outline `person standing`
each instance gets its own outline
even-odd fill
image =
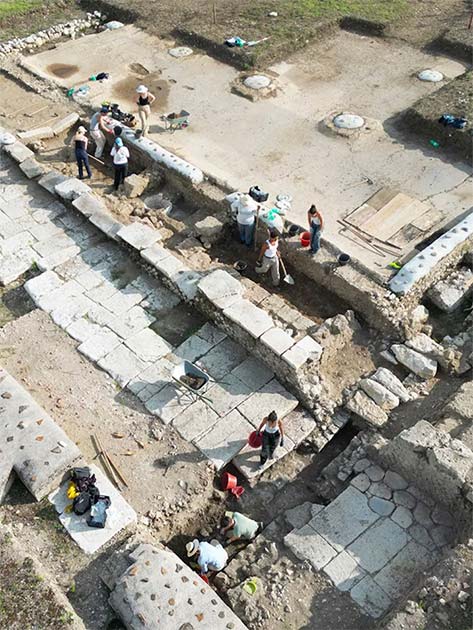
[[[139,85],[136,89],[138,96],[137,102],[138,106],[138,111],[141,123],[142,129],[142,137],[146,136],[149,130],[149,119],[151,111],[151,106],[156,99],[156,97],[149,91],[147,87],[143,85]]]
[[[129,158],[130,156],[128,148],[124,146],[123,141],[120,137],[116,137],[115,141],[110,154],[113,158],[114,170],[115,170],[114,185],[114,189],[118,190],[119,186],[123,183],[127,175]]]
[[[275,411],[271,411],[269,415],[263,419],[257,431],[262,437],[262,444],[260,458],[260,467],[263,467],[268,459],[273,459],[275,449],[279,446],[283,447],[284,441],[284,435],[282,423],[278,418]]]
[[[74,136],[74,147],[76,160],[78,168],[78,175],[79,179],[84,179],[84,166],[87,173],[87,178],[91,178],[92,175],[89,163],[88,152],[87,154],[88,139],[86,135],[87,131],[84,126],[79,126],[75,135]]]
[[[320,247],[321,233],[323,229],[324,225],[324,221],[321,212],[317,209],[315,204],[312,204],[308,211],[308,220],[310,231],[310,247],[309,254],[313,256],[319,251]]]
[[[236,214],[236,219],[239,231],[240,241],[248,247],[250,247],[254,236],[255,224],[255,218],[259,211],[260,207],[254,199],[249,194],[244,194],[231,205],[232,209]]]
[[[104,133],[113,133],[107,126],[105,121],[106,117],[109,112],[109,106],[103,105],[98,112],[94,114],[90,122],[90,135],[95,140],[96,148],[94,156],[99,159],[102,157],[106,141]]]
[[[271,275],[273,284],[275,287],[279,286],[280,278],[279,261],[280,257],[280,253],[278,248],[279,244],[279,239],[278,235],[275,231],[271,231],[269,239],[265,241],[261,249],[259,257],[257,262],[256,273],[261,274],[265,273],[269,270],[271,270]]]
[[[218,541],[214,540],[210,543],[204,542],[200,542],[197,538],[186,544],[187,557],[193,558],[199,567],[201,575],[205,575],[210,572],[220,571],[224,569],[228,561],[228,555],[224,548]]]

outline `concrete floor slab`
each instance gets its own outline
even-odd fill
[[[59,520],[71,537],[86,554],[93,554],[125,528],[135,523],[137,516],[133,509],[97,466],[90,465],[91,471],[96,477],[98,487],[101,495],[110,496],[111,504],[108,510],[106,523],[104,529],[92,528],[87,525],[88,512],[80,517],[72,512],[65,512],[65,508],[71,503],[66,494],[69,481],[65,483],[49,495],[49,500],[54,506],[59,515]]]
[[[361,259],[379,274],[386,265],[386,260],[340,230],[337,220],[364,203],[374,190],[389,184],[418,199],[429,198],[434,210],[443,213],[445,223],[467,210],[469,167],[459,162],[449,163],[433,150],[423,146],[405,148],[388,120],[440,86],[416,79],[418,69],[447,67],[446,77],[457,75],[463,64],[452,67],[449,59],[417,50],[403,43],[339,32],[321,47],[316,44],[293,56],[287,63],[273,66],[282,91],[274,98],[252,102],[234,95],[228,88],[238,75],[236,69],[200,54],[194,54],[183,61],[169,56],[165,42],[151,37],[130,25],[112,33],[101,33],[58,44],[56,49],[41,52],[28,58],[30,65],[66,87],[75,80],[93,74],[106,55],[112,79],[105,83],[90,84],[89,101],[97,106],[104,100],[119,101],[124,109],[133,111],[135,107],[135,85],[129,69],[129,58],[134,59],[152,72],[159,69],[170,90],[166,98],[159,98],[152,109],[150,136],[170,151],[175,151],[200,168],[228,182],[235,189],[241,188],[249,172],[265,182],[265,188],[272,195],[289,192],[294,200],[291,220],[306,225],[306,209],[314,198],[325,213],[325,236],[353,257]],[[330,113],[342,107],[345,94],[350,94],[350,110],[384,124],[384,131],[365,135],[362,139],[351,141],[325,134],[318,124]],[[183,103],[192,114],[191,128],[172,135],[164,132],[160,115],[181,108]],[[50,67],[58,61],[78,67],[74,76],[61,79],[51,74]],[[228,145],[240,156],[237,162],[228,159]],[[202,152],[203,139],[212,147],[212,151]],[[374,184],[370,185],[359,174],[367,174]]]

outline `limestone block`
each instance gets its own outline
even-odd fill
[[[232,374],[236,376],[242,381],[256,390],[260,389],[270,381],[274,377],[274,373],[263,363],[259,360],[253,357],[249,357],[232,370]]]
[[[252,336],[257,339],[265,332],[274,326],[272,318],[264,311],[253,304],[249,300],[241,299],[228,306],[224,311],[224,315],[247,332]]]
[[[194,363],[208,352],[212,348],[212,344],[196,334],[189,337],[175,349],[174,354],[181,359]]]
[[[247,630],[230,608],[226,606],[213,589],[204,584],[191,568],[170,550],[160,545],[153,546],[141,543],[130,556],[130,560],[134,564],[123,573],[114,586],[110,598],[110,603],[127,628],[148,629],[162,627],[168,630],[193,630],[200,626],[204,630]]]
[[[131,349],[122,344],[114,348],[111,352],[107,354],[98,361],[98,365],[112,377],[121,387],[125,387],[130,380],[135,377],[147,367],[146,363],[139,358]]]
[[[117,335],[107,328],[103,328],[101,331],[89,338],[78,347],[78,351],[83,354],[92,361],[98,361],[103,357],[109,353],[120,344],[121,340]]]
[[[70,298],[63,304],[52,310],[51,317],[57,325],[64,329],[68,327],[73,321],[87,314],[87,312],[95,305],[90,299],[83,295],[79,295]]]
[[[51,138],[55,135],[51,126],[45,126],[43,127],[35,128],[27,131],[18,133],[19,138],[26,143],[38,140]]]
[[[38,177],[44,174],[45,170],[44,166],[38,162],[33,158],[28,158],[20,163],[20,170],[30,179]]]
[[[170,251],[166,249],[160,245],[156,243],[150,247],[145,249],[141,251],[141,257],[147,262],[156,268],[156,264],[163,260],[171,255]]]
[[[197,236],[201,237],[203,241],[212,244],[218,241],[222,237],[225,226],[219,219],[214,216],[210,215],[204,219],[195,223],[194,228]]]
[[[174,282],[179,277],[182,272],[188,272],[190,269],[175,256],[172,254],[158,261],[154,265],[155,269],[162,275],[172,282]]]
[[[367,497],[356,489],[350,486],[311,520],[309,524],[316,531],[338,552],[342,551],[368,529],[374,523],[379,519],[379,515],[372,511],[369,506]]]
[[[198,365],[204,369],[210,376],[216,380],[221,380],[247,358],[247,354],[243,347],[228,337],[216,345],[199,360]]]
[[[434,377],[437,371],[437,362],[424,356],[418,352],[404,345],[396,344],[390,347],[398,361],[421,378],[428,379]]]
[[[111,504],[107,512],[106,526],[102,529],[92,528],[87,525],[87,520],[89,513],[79,516],[74,513],[65,511],[66,506],[71,504],[67,496],[68,481],[61,485],[59,489],[52,493],[49,497],[59,515],[59,520],[71,537],[86,554],[92,554],[96,552],[122,530],[136,523],[137,516],[135,511],[125,500],[121,494],[98,467],[90,465],[91,473],[95,475],[101,495],[110,496]]]
[[[369,478],[365,473],[361,473],[354,477],[351,482],[350,482],[352,486],[359,490],[359,491],[364,492],[370,487],[371,482]]]
[[[373,402],[373,400],[364,393],[359,390],[346,402],[346,408],[357,415],[370,424],[376,427],[382,427],[388,420],[388,416],[386,412]]]
[[[108,237],[114,240],[118,240],[117,233],[122,229],[123,225],[122,223],[112,217],[108,212],[100,210],[96,210],[89,218],[90,222],[94,225],[100,230]]]
[[[186,301],[191,301],[198,295],[198,285],[203,276],[201,272],[191,270],[187,271],[179,271],[175,277],[174,275],[173,281],[177,290]]]
[[[384,614],[391,607],[392,603],[390,599],[384,591],[376,584],[371,576],[367,575],[352,588],[350,592],[352,599],[362,608],[365,613],[374,618],[378,618]]]
[[[364,569],[371,573],[379,570],[383,567],[407,545],[409,539],[405,531],[390,519],[381,519],[366,530],[346,549],[357,561]]]
[[[276,411],[279,419],[282,419],[297,407],[299,401],[291,394],[275,379],[274,379],[254,393],[241,404],[238,407],[239,411],[243,414],[254,427],[257,428],[262,419],[268,415],[272,410]]]
[[[411,525],[413,521],[412,512],[408,509],[399,505],[391,515],[392,520],[402,527],[402,528],[407,529]]]
[[[337,552],[331,545],[308,524],[301,528],[294,530],[284,537],[284,542],[299,559],[309,561],[316,571],[320,570],[332,560],[336,556]]]
[[[48,271],[27,281],[24,286],[25,289],[35,303],[43,296],[62,286],[63,282],[56,273],[52,271]]]
[[[406,341],[405,345],[414,350],[434,360],[438,360],[442,358],[444,354],[444,348],[427,335],[423,333],[419,333]]]
[[[118,238],[137,250],[140,251],[148,248],[155,244],[161,237],[160,233],[156,230],[140,222],[134,222],[129,225],[122,227],[118,233]]]
[[[316,362],[320,360],[323,350],[322,346],[317,342],[310,336],[306,335],[299,340],[295,345],[295,347],[304,351],[308,352],[310,361]]]
[[[312,433],[316,427],[315,419],[307,410],[300,408],[296,408],[284,417],[284,432],[297,446]]]
[[[14,470],[25,486],[38,501],[51,491],[69,468],[77,463],[81,455],[77,447],[65,434],[47,413],[39,406],[25,389],[7,372],[0,368],[0,392],[2,412],[2,423],[0,433],[2,455],[0,459],[0,504],[3,500],[13,479],[12,472]]]
[[[284,353],[282,357],[286,364],[291,368],[296,371],[302,368],[306,364],[309,359],[309,352],[305,349],[297,344],[296,344]]]
[[[294,343],[294,341],[290,335],[280,328],[274,327],[265,332],[261,337],[261,342],[269,348],[274,353],[279,356],[291,347]]]
[[[329,577],[337,588],[341,591],[348,591],[367,574],[349,554],[343,551],[331,561],[331,562],[324,567],[324,571]]]
[[[359,385],[364,392],[378,405],[383,409],[388,411],[393,409],[399,405],[399,399],[393,393],[378,382],[369,378],[360,380]]]
[[[154,363],[170,352],[172,348],[168,342],[149,328],[144,328],[143,330],[125,340],[125,345],[132,350],[133,353],[143,361]]]
[[[177,391],[174,383],[173,383],[166,386],[154,396],[147,401],[145,405],[149,412],[159,417],[164,424],[168,424],[189,406],[191,402],[188,396],[184,396],[179,392]],[[192,427],[192,421],[187,423]]]
[[[29,158],[34,158],[34,153],[29,149],[22,143],[17,141],[13,144],[5,145],[3,147],[4,152],[10,156],[13,160],[19,164]]]
[[[427,293],[428,297],[437,307],[446,312],[450,313],[456,310],[467,296],[473,291],[473,271],[467,267],[463,267],[451,273],[446,279],[439,282],[432,286]]]
[[[71,201],[83,194],[92,192],[90,187],[82,181],[73,177],[66,180],[55,185],[54,189],[57,195],[58,195],[63,199]]]
[[[88,218],[97,212],[101,212],[102,213],[106,212],[106,207],[102,200],[90,193],[83,193],[72,201],[72,206],[82,214]]]
[[[79,119],[79,113],[73,112],[63,118],[59,120],[54,122],[51,126],[53,132],[56,136],[71,128]]]
[[[38,181],[39,185],[45,189],[50,193],[54,195],[55,193],[55,185],[59,184],[68,180],[69,178],[59,172],[55,170],[50,170],[41,177]],[[29,157],[33,157],[34,153],[32,156],[26,156]]]
[[[376,371],[370,378],[373,380],[378,382],[391,392],[400,400],[407,403],[410,399],[409,393],[400,380],[388,369],[381,367],[376,370]]]
[[[135,174],[131,174],[125,179],[124,186],[124,192],[126,196],[130,198],[134,198],[138,197],[143,194],[149,183],[149,178],[145,176]]]
[[[67,327],[66,331],[72,338],[81,343],[85,341],[94,335],[100,332],[101,328],[98,324],[92,323],[88,318],[82,317],[75,320]]]
[[[241,297],[244,292],[244,287],[241,282],[232,276],[227,272],[223,270],[217,270],[207,275],[199,282],[198,287],[199,291],[211,302],[220,309],[225,309],[241,299]]]

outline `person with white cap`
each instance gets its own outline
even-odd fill
[[[228,555],[224,548],[218,541],[214,540],[210,543],[206,542],[201,542],[197,539],[194,540],[186,544],[187,557],[192,558],[196,561],[199,566],[201,575],[205,575],[210,571],[222,571],[228,562]]]
[[[108,128],[105,121],[106,117],[109,112],[109,107],[106,105],[102,105],[99,111],[94,114],[90,122],[90,135],[95,140],[96,148],[94,156],[99,159],[102,157],[106,141],[105,136],[103,132],[110,133],[114,132]]]
[[[146,136],[148,132],[149,128],[149,118],[151,111],[150,105],[157,99],[148,89],[145,85],[139,85],[136,89],[138,96],[137,102],[138,106],[138,111],[141,123],[142,129],[142,136]]]
[[[243,194],[231,204],[232,211],[236,216],[237,223],[241,242],[250,248],[254,236],[255,222],[255,218],[259,211],[260,205],[248,194]]]
[[[83,172],[85,167],[87,174],[87,178],[91,178],[92,175],[89,163],[88,152],[87,154],[88,139],[86,135],[87,131],[84,126],[79,126],[73,138],[75,155],[78,168],[79,180],[84,178]]]
[[[114,183],[114,189],[118,190],[119,186],[123,183],[127,175],[128,167],[128,162],[130,155],[128,148],[123,143],[122,137],[117,137],[115,141],[110,154],[113,158],[113,163],[115,172]]]

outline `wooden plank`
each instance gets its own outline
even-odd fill
[[[359,227],[380,240],[386,241],[394,234],[395,234],[404,226],[410,223],[424,213],[426,209],[421,202],[400,192],[396,197],[389,202],[369,220]]]
[[[429,230],[437,224],[441,222],[443,218],[443,213],[439,211],[432,208],[428,208],[426,212],[425,212],[417,218],[411,221],[412,225],[417,228],[423,232],[425,232]],[[423,205],[426,206],[426,204]]]
[[[378,191],[371,197],[365,202],[377,210],[380,210],[397,195],[401,192],[397,189],[393,189],[385,187]]]
[[[376,209],[369,205],[365,203],[353,211],[347,216],[345,217],[345,221],[350,224],[358,227],[370,218],[376,213]]]

